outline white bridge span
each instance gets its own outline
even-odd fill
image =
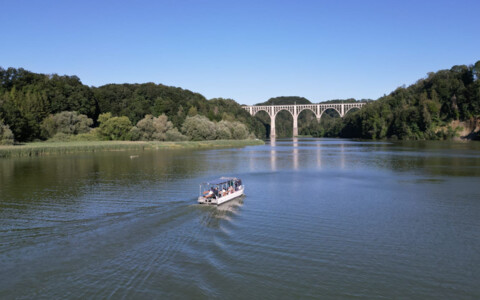
[[[271,123],[270,138],[275,138],[276,135],[275,130],[275,118],[278,112],[284,110],[290,112],[293,118],[293,137],[298,136],[298,116],[302,111],[306,109],[311,110],[315,114],[318,121],[319,121],[323,113],[328,109],[334,109],[339,113],[340,117],[344,117],[349,110],[356,108],[360,109],[360,108],[367,103],[333,103],[329,104],[317,104],[281,105],[259,106],[243,106],[243,108],[249,112],[253,116],[260,111],[264,111],[269,114],[271,119]]]

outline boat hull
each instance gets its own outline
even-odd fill
[[[198,198],[198,203],[202,204],[219,205],[241,196],[244,194],[244,188],[242,185],[238,190],[230,194],[220,197],[209,198],[201,197]]]

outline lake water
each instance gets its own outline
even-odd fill
[[[293,299],[297,298],[340,299],[480,299],[480,143],[421,142],[409,143],[363,142],[335,139],[290,139],[269,142],[265,145],[234,149],[184,151],[106,152],[13,159],[0,159],[0,298],[108,298],[181,299]],[[198,183],[224,175],[239,176],[246,185],[246,196],[219,207],[197,205]]]

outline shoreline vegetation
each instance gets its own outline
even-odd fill
[[[149,150],[163,150],[186,149],[232,148],[259,145],[264,145],[264,141],[257,139],[247,139],[245,140],[216,140],[194,141],[101,141],[83,141],[61,142],[34,142],[21,145],[0,146],[0,158],[5,158],[26,157],[74,153],[83,152],[116,151],[138,150],[142,151]]]

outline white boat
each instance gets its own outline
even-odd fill
[[[238,197],[244,194],[244,186],[242,183],[241,179],[233,177],[223,177],[216,179],[200,184],[200,190],[198,199],[198,203],[202,204],[206,204],[219,205],[233,199]]]

